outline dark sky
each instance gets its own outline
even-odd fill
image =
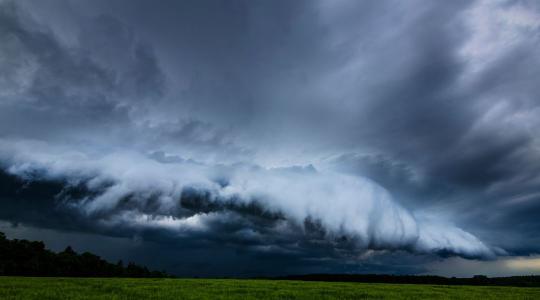
[[[540,274],[540,3],[536,1],[343,1],[160,1],[138,0],[56,1],[0,0],[0,230],[12,237],[43,240],[56,250],[71,244],[78,251],[90,250],[109,259],[132,260],[184,276],[245,276],[324,272],[466,275],[482,272],[489,275]]]

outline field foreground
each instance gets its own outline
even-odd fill
[[[257,280],[205,279],[136,279],[114,278],[40,278],[18,277],[0,277],[0,299],[142,299],[291,299],[484,299],[540,299],[540,288],[499,287],[426,285],[346,283]]]

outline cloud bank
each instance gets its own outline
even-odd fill
[[[278,227],[298,227],[305,231],[307,220],[320,226],[324,238],[329,240],[350,239],[359,250],[372,249],[404,249],[421,252],[443,252],[472,257],[487,257],[495,255],[492,250],[471,234],[453,226],[418,220],[408,211],[395,202],[386,190],[368,179],[335,173],[321,173],[312,168],[287,168],[267,169],[252,165],[207,165],[194,162],[179,161],[164,163],[136,153],[123,152],[94,157],[82,152],[61,152],[39,143],[28,144],[24,142],[11,141],[2,145],[2,161],[8,162],[6,168],[9,173],[28,180],[64,180],[67,186],[82,186],[87,194],[78,199],[64,196],[62,202],[81,211],[82,216],[96,220],[106,226],[146,227],[170,230],[181,235],[188,232],[212,230],[210,222],[217,218],[226,219],[230,211],[240,212],[242,207],[257,207],[261,210],[255,213],[277,216],[269,225],[278,235],[281,230],[292,230]],[[248,226],[237,230],[254,230]]]
[[[420,268],[447,256],[490,259],[503,255],[530,255],[540,252],[539,215],[538,98],[540,8],[535,1],[454,1],[448,3],[384,1],[355,3],[348,1],[279,1],[265,2],[161,1],[158,5],[147,1],[49,1],[0,1],[0,194],[0,219],[19,226],[141,240],[143,246],[179,259],[174,262],[183,275],[205,267],[209,274],[236,274],[234,265],[241,261],[243,275],[276,268],[275,263],[291,265],[291,272],[328,271],[421,272]],[[198,261],[196,268],[182,259]]]

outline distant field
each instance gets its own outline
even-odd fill
[[[425,285],[375,284],[285,281],[253,280],[203,279],[136,279],[106,278],[36,278],[14,277],[0,277],[0,299],[58,299],[62,298],[73,299],[415,299],[540,299],[540,288],[496,287],[461,286]]]

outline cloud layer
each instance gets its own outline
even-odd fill
[[[412,214],[395,202],[387,191],[372,181],[364,178],[328,172],[322,174],[312,167],[267,169],[251,165],[206,165],[194,162],[177,161],[165,163],[134,153],[114,153],[101,157],[90,157],[85,153],[60,151],[39,143],[28,144],[24,142],[11,141],[2,145],[2,160],[8,162],[7,169],[8,173],[27,180],[58,180],[66,183],[65,192],[58,194],[61,204],[81,211],[81,215],[107,227],[117,226],[144,230],[148,228],[170,230],[174,234],[185,235],[191,232],[214,231],[212,223],[219,219],[225,223],[232,213],[237,218],[245,218],[244,214],[270,218],[268,224],[253,224],[267,227],[263,231],[270,230],[277,235],[282,231],[309,230],[309,226],[317,226],[322,239],[334,242],[340,239],[351,243],[357,250],[374,249],[404,249],[421,252],[443,252],[473,257],[487,257],[495,255],[489,248],[472,235],[458,228],[428,220],[416,220]],[[265,246],[269,239],[248,224],[234,231]],[[86,192],[78,198],[69,193],[70,188],[81,188]],[[17,153],[10,158],[10,153]]]
[[[299,267],[295,271],[317,270],[317,265],[333,271],[342,263],[358,266],[373,263],[382,271],[401,257],[412,266],[450,255],[479,258],[538,253],[540,223],[536,220],[539,210],[538,97],[540,8],[534,1],[454,1],[445,4],[419,0],[410,2],[290,1],[257,2],[163,1],[157,4],[146,1],[102,1],[0,2],[0,161],[3,190],[1,219],[16,224],[120,237],[137,237],[175,251],[206,251],[233,261],[231,251],[241,251],[248,267],[261,255]],[[245,272],[252,274],[269,266],[262,264]],[[232,268],[223,265],[224,275]]]

